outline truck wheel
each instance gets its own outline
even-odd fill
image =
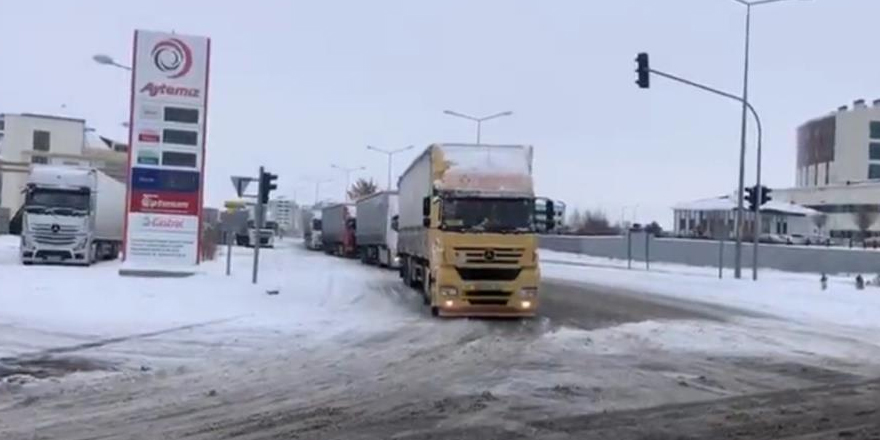
[[[426,266],[421,266],[422,274],[422,289],[423,301],[425,305],[429,305],[432,303],[431,292],[432,286],[430,274]]]

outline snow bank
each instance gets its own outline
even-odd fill
[[[762,270],[758,281],[732,279],[732,271],[725,271],[725,280],[717,279],[717,269],[667,264],[651,264],[651,271],[645,271],[643,262],[633,261],[633,270],[626,270],[626,261],[540,250],[543,277],[593,283],[671,297],[717,304],[775,316],[808,324],[831,325],[859,330],[880,331],[880,288],[868,287],[864,290],[856,290],[852,279],[831,276],[827,290],[821,290],[819,276]],[[750,278],[750,270],[744,270],[744,277]]]
[[[396,308],[377,305],[372,316],[362,313],[364,304],[371,300],[364,298],[366,287],[362,271],[367,269],[350,262],[288,248],[265,250],[261,253],[261,283],[255,286],[250,283],[252,249],[233,248],[233,276],[225,277],[225,256],[221,255],[214,261],[201,265],[199,274],[186,278],[144,278],[119,276],[119,261],[101,263],[88,268],[59,266],[22,266],[16,261],[17,242],[12,236],[0,237],[0,325],[97,336],[135,334],[201,323],[216,322],[224,325],[283,330],[300,330],[328,337],[351,328],[371,329],[390,320]],[[279,295],[266,295],[268,289],[280,289]]]

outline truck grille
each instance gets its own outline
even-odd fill
[[[78,228],[74,226],[48,225],[33,225],[31,228],[33,232],[34,241],[41,244],[58,246],[71,245],[76,241]]]
[[[508,303],[508,299],[498,299],[482,298],[477,299],[467,299],[468,303],[472,305],[505,305]]]
[[[521,268],[468,268],[456,267],[456,270],[462,280],[467,281],[512,281],[517,279],[521,271]]]
[[[520,262],[525,250],[522,248],[490,248],[468,247],[460,247],[454,249],[456,256],[456,261],[460,261],[471,264],[516,264]]]

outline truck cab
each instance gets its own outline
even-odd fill
[[[411,165],[399,180],[400,212],[397,224],[399,254],[401,258],[401,276],[405,283],[420,290],[434,316],[477,316],[528,317],[536,314],[540,276],[537,248],[536,206],[531,173],[532,148],[528,146],[511,145],[433,144]],[[553,224],[555,210],[545,202],[543,207],[546,224]]]
[[[23,208],[20,250],[20,259],[24,265],[43,262],[83,265],[88,265],[99,259],[116,258],[121,245],[122,215],[124,208],[124,186],[95,170],[63,167],[35,166],[29,174],[25,189],[25,200]]]

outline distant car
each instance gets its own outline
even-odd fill
[[[806,242],[803,244],[810,245],[820,245],[829,246],[833,243],[830,237],[822,235],[808,235],[804,237]]]
[[[789,240],[786,236],[779,234],[768,234],[767,233],[759,235],[759,242],[769,244],[789,244]]]
[[[809,244],[809,239],[805,236],[801,234],[792,234],[787,236],[786,235],[787,244],[798,245],[804,245]]]

